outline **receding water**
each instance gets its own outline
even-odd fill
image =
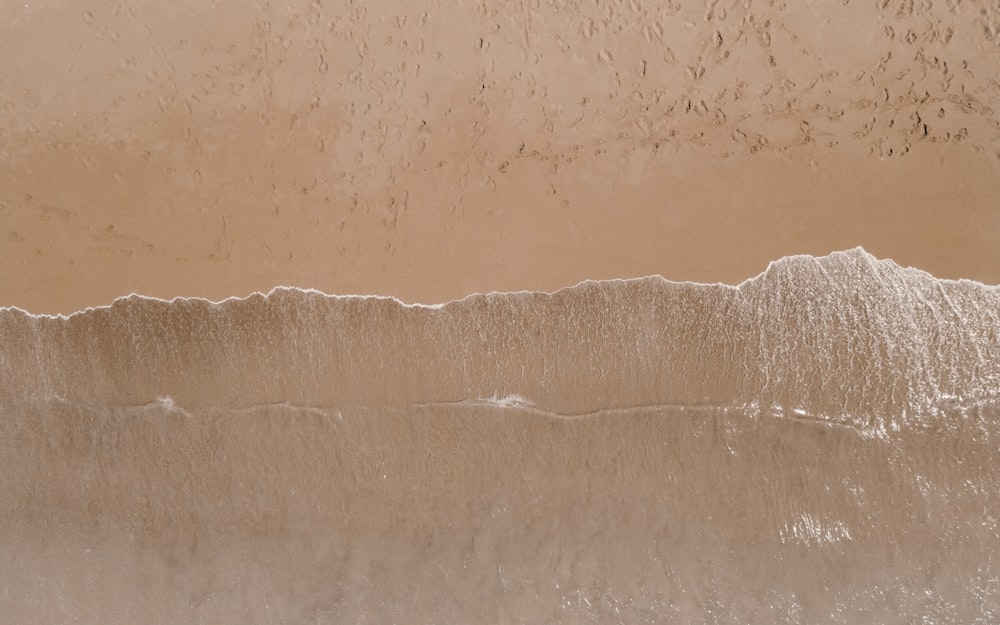
[[[585,284],[556,293],[491,294],[435,307],[407,306],[385,298],[339,298],[289,289],[227,302],[130,298],[66,318],[33,316],[13,308],[0,312],[0,528],[0,610],[15,622],[156,623],[609,623],[992,623],[1000,619],[1000,500],[1000,291],[977,283],[941,281],[854,250],[824,258],[788,257],[739,287],[669,283],[658,278]]]

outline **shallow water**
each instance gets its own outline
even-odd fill
[[[19,622],[441,623],[445,622],[988,623],[1000,619],[998,426],[1000,422],[998,289],[974,283],[940,281],[856,250],[820,259],[787,258],[739,287],[666,283],[662,279],[586,284],[554,294],[492,294],[436,307],[408,307],[389,299],[337,298],[291,290],[218,304],[133,298],[66,318],[32,316],[14,309],[1,313],[0,526],[0,612]]]
[[[84,622],[612,622],[803,623],[912,622],[920,614],[937,623],[993,622],[1000,614],[998,507],[997,407],[945,413],[934,430],[906,431],[884,441],[825,424],[723,409],[643,408],[565,419],[522,408],[458,405],[328,411],[280,406],[189,413],[170,405],[94,410],[53,403],[4,428],[4,500],[8,502],[4,610],[22,622],[52,622],[74,617]]]

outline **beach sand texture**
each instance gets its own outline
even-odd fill
[[[0,479],[0,621],[15,623],[992,623],[1000,621],[1000,454],[1000,211],[1000,4],[957,0],[454,2],[68,2],[7,3],[0,8]]]
[[[216,300],[285,285],[348,293],[393,295],[410,302],[436,303],[475,292],[558,289],[584,280],[660,275],[673,279],[738,283],[788,253],[822,254],[863,245],[870,253],[943,276],[999,283],[1000,89],[997,82],[999,9],[993,2],[882,0],[835,2],[597,2],[127,2],[7,3],[0,21],[0,199],[0,301],[38,312],[67,313],[133,292],[161,297],[200,296]]]

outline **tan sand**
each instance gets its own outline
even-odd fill
[[[53,623],[991,623],[1000,621],[1000,5],[966,0],[11,2],[0,7],[0,622]],[[677,284],[658,278],[588,283],[553,293],[475,295],[445,306],[406,306],[393,299],[326,297],[280,285],[395,296],[407,302],[445,302],[474,292],[556,290],[583,281],[660,274],[670,279],[737,284],[786,255],[865,247],[825,258],[791,257],[737,287]],[[270,291],[220,304],[190,298],[170,302],[130,294],[218,299]]]
[[[787,2],[415,2],[70,2],[7,3],[0,18],[0,235],[0,302],[40,312],[69,312],[132,292],[221,298],[289,284],[336,293],[377,293],[428,303],[494,290],[551,290],[591,279],[661,274],[675,280],[740,282],[787,253],[823,254],[856,246],[942,276],[1000,283],[1000,90],[996,78],[1000,9],[986,2],[892,0],[811,4]]]

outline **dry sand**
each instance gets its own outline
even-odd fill
[[[494,290],[554,289],[593,279],[660,274],[675,280],[740,282],[787,253],[823,254],[861,244],[872,253],[946,277],[1000,283],[1000,85],[997,80],[1000,9],[992,2],[873,0],[830,3],[582,1],[466,2],[69,2],[5,3],[0,16],[0,302],[40,312],[69,312],[133,292],[163,297],[182,295],[219,299],[288,284],[334,293],[377,293],[428,303]]]
[[[1000,621],[1000,4],[962,0],[841,2],[11,2],[0,7],[0,621],[30,623],[991,623]],[[737,287],[676,284],[658,278],[589,282],[553,293],[478,294],[444,306],[406,306],[391,298],[333,298],[279,285],[442,303],[481,291],[557,290],[584,280],[662,275],[675,280],[739,282],[786,255],[865,247],[821,258],[795,256]]]

